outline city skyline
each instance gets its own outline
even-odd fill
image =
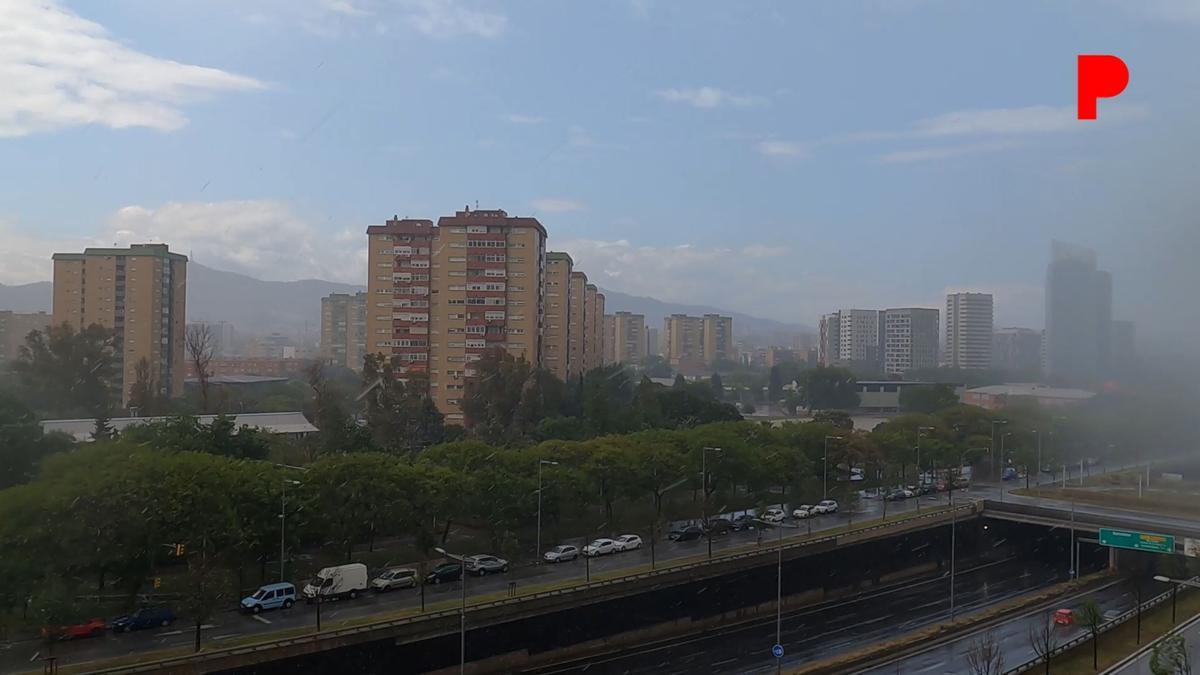
[[[1152,9],[1062,3],[1026,12],[995,4],[951,12],[939,3],[841,4],[804,12],[786,5],[733,16],[719,4],[689,3],[688,11],[660,3],[527,7],[464,0],[452,3],[300,2],[291,13],[270,2],[241,12],[231,5],[169,11],[130,0],[99,5],[9,2],[13,22],[95,47],[99,60],[90,70],[56,60],[21,85],[89,107],[69,82],[101,82],[121,105],[75,118],[20,98],[0,111],[1,141],[23,170],[0,190],[0,230],[14,253],[0,270],[2,283],[49,279],[48,252],[162,240],[201,263],[270,280],[305,278],[358,281],[366,255],[357,233],[381,215],[443,212],[467,203],[540,218],[557,232],[549,246],[569,253],[603,288],[675,302],[693,301],[811,326],[828,306],[940,306],[945,292],[979,290],[995,295],[998,324],[1041,327],[1043,244],[1053,236],[1094,246],[1123,283],[1114,299],[1115,311],[1161,332],[1174,327],[1147,321],[1164,308],[1134,302],[1181,267],[1170,264],[1192,200],[1173,167],[1196,141],[1177,96],[1197,74],[1166,67],[1185,43],[1186,30],[1160,31],[1153,42],[1136,37],[1170,23]],[[1072,66],[1084,13],[1088,29],[1127,30],[1112,43],[1138,75],[1095,125],[1070,120]],[[598,43],[568,44],[580,61],[564,64],[537,57],[561,45],[581,21],[628,35],[628,51],[615,58]],[[847,34],[880,21],[889,26],[861,57],[890,67],[857,71]],[[44,62],[45,45],[17,31],[4,57],[17,67]],[[711,45],[701,59],[637,67],[654,48],[673,52],[687,44]],[[1017,52],[990,26],[1017,27],[1039,25]],[[145,72],[172,95],[145,94],[134,85]],[[393,64],[381,83],[360,74]],[[914,85],[891,72],[929,72]],[[796,63],[796,69],[761,69],[766,61]],[[187,26],[188,40],[160,39]],[[421,172],[391,170],[420,160]],[[398,59],[396,43],[418,46]],[[1146,255],[1121,255],[1137,242]]]

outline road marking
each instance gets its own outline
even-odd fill
[[[29,662],[32,662],[37,659],[40,655],[40,651],[38,651],[33,654],[29,660]]]
[[[221,640],[233,637],[240,635],[240,633],[230,633],[232,634],[227,634],[214,636],[210,639],[214,640]]]
[[[217,625],[213,624],[203,624],[199,627],[202,629],[211,629],[217,627]]]
[[[156,637],[165,637],[174,636],[182,634],[183,630],[174,630],[172,631],[162,632],[156,635]]]
[[[267,625],[271,625],[271,621],[265,618],[260,615],[251,615],[253,619]]]

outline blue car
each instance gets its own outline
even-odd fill
[[[166,607],[148,607],[139,609],[128,615],[117,617],[111,621],[110,628],[115,632],[123,632],[169,626],[175,621],[176,617],[172,610]]]
[[[281,608],[286,609],[290,608],[295,604],[296,588],[292,583],[282,582],[262,586],[252,594],[242,599],[240,605],[241,612],[258,614],[262,611]]]
[[[1002,475],[1002,480],[1007,481],[1014,480],[1018,478],[1018,472],[1016,468],[1012,467],[1008,467],[1003,470]]]

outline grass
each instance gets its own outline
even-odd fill
[[[322,621],[322,632],[362,626],[461,607],[459,600],[446,600],[426,605],[424,613],[418,608],[408,608],[337,621]],[[59,672],[65,674],[90,672],[94,670],[189,655],[193,653],[190,647],[171,649],[121,657],[60,666]],[[814,530],[811,536],[806,534],[785,539],[784,544],[789,545],[808,540],[853,532],[882,523],[900,523],[918,516],[946,511],[948,506],[940,505],[923,510],[920,514],[910,512],[886,519],[872,519],[830,529]],[[273,641],[312,634],[315,629],[313,625],[217,642],[202,642],[202,652]],[[775,549],[776,539],[768,535],[763,537],[761,545],[756,542],[715,552],[712,559],[719,560],[724,557],[756,550],[766,552]],[[576,578],[520,587],[517,597],[581,585],[581,579]],[[592,581],[597,581],[651,571],[649,564],[636,567],[591,574]],[[706,553],[682,558],[673,558],[655,566],[654,571],[663,571],[682,565],[701,561],[707,558]],[[488,594],[468,596],[468,606],[509,598],[507,590]]]
[[[1101,672],[1161,636],[1174,627],[1171,621],[1171,600],[1143,613],[1140,645],[1137,640],[1136,618],[1100,635],[1099,644],[1099,670],[1092,669],[1092,643],[1088,640],[1053,660],[1050,672],[1056,675],[1079,675]],[[1200,612],[1200,593],[1181,591],[1178,597],[1178,623],[1182,624]]]

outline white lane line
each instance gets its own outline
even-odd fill
[[[240,635],[240,633],[232,633],[228,634],[214,636],[210,639],[215,640],[221,640],[226,639]]]
[[[38,651],[33,654],[29,660],[29,662],[32,662],[37,659],[40,655],[40,651]]]
[[[199,627],[203,630],[206,629],[211,629],[217,627],[217,625],[215,624],[203,624]]]
[[[271,625],[271,621],[265,618],[260,615],[252,615],[253,619],[267,625]]]
[[[171,631],[162,632],[157,634],[156,637],[167,637],[172,636],[181,635],[183,631],[181,630],[173,630]]]

